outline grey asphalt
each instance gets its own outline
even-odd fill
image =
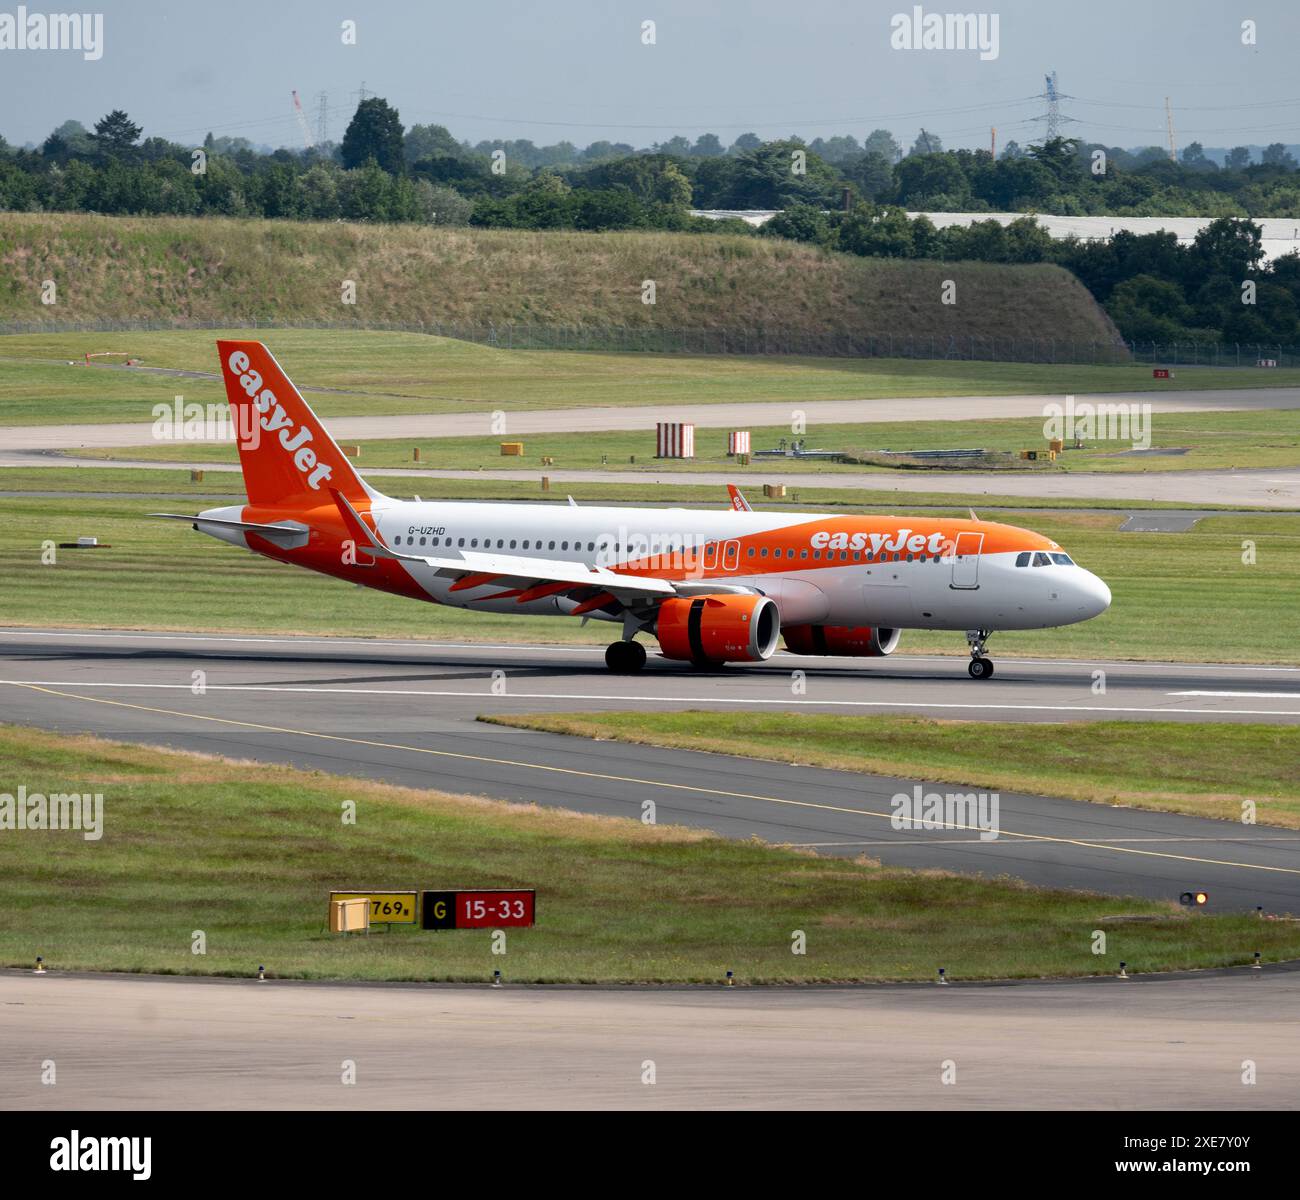
[[[0,720],[323,770],[413,786],[638,818],[651,800],[659,821],[708,828],[729,837],[756,837],[899,865],[1009,875],[1039,884],[1168,899],[1195,887],[1209,891],[1212,908],[1300,913],[1300,832],[1269,828],[1266,801],[1254,826],[1021,794],[999,788],[996,745],[990,745],[980,789],[549,735],[478,722],[478,714],[613,709],[800,711],[840,713],[917,712],[938,717],[1042,722],[1044,758],[1051,755],[1054,723],[1087,718],[1266,721],[1300,725],[1300,670],[1284,668],[1002,660],[992,682],[970,681],[959,658],[896,656],[886,662],[836,664],[781,654],[761,668],[700,672],[656,659],[640,677],[606,674],[598,649],[447,644],[353,639],[0,630]],[[1000,835],[987,841],[971,830],[895,830],[890,821],[892,797],[921,785],[924,791],[1000,791]],[[1093,671],[1106,671],[1106,693],[1093,694]],[[205,672],[205,693],[192,693],[195,670]],[[791,671],[807,672],[800,693]]]
[[[505,412],[509,437],[544,432],[653,429],[656,420],[689,421],[702,428],[738,428],[789,424],[798,411],[809,425],[828,423],[850,424],[905,421],[995,419],[1009,417],[1043,417],[1045,404],[1062,402],[1062,394],[1033,395],[875,398],[794,403],[765,401],[637,406],[579,406],[557,409],[512,409],[508,402],[481,406],[473,412],[332,417],[327,421],[331,434],[338,440],[486,436],[503,433],[493,415],[497,409]],[[1150,404],[1153,413],[1233,411],[1300,408],[1300,388],[1241,388],[1089,394],[1086,399],[1093,402]],[[12,426],[0,429],[0,439],[7,449],[121,448],[149,444],[153,439],[151,421],[138,422]]]
[[[791,493],[820,488],[855,489],[897,493],[902,502],[909,493],[943,493],[969,498],[985,495],[1023,497],[1029,502],[1051,499],[1158,501],[1197,506],[1211,496],[1219,504],[1281,509],[1300,508],[1300,468],[1275,468],[1148,472],[1081,472],[1050,474],[1034,471],[914,471],[782,470],[778,459],[723,471],[632,469],[604,470],[471,470],[420,468],[376,468],[359,471],[362,475],[419,479],[435,487],[438,479],[509,480],[537,483],[546,475],[554,486],[569,483],[629,484],[725,487],[730,482],[757,493],[762,483],[784,484]],[[236,463],[162,462],[147,460],[107,460],[58,454],[39,450],[0,450],[0,466],[177,470],[199,469],[215,474],[240,472]]]
[[[1295,1037],[1300,972],[1273,967],[1200,977],[987,986],[927,986],[842,989],[490,989],[327,985],[0,973],[5,1035],[0,1041],[0,1109],[583,1109],[1295,1109],[1300,1092],[1300,1044]],[[54,1060],[57,1082],[42,1085],[45,1060]],[[1255,1065],[1255,1083],[1242,1082],[1245,1061]],[[348,1062],[356,1083],[341,1082]]]

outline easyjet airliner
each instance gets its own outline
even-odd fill
[[[753,511],[733,488],[731,508],[713,511],[557,505],[403,501],[384,496],[361,479],[263,343],[219,340],[221,366],[235,425],[248,503],[189,515],[153,514],[191,522],[195,530],[273,559],[395,594],[469,610],[601,619],[622,629],[605,654],[612,672],[635,673],[647,660],[639,634],[654,636],[664,657],[702,665],[767,660],[783,637],[788,650],[804,655],[883,656],[895,650],[903,628],[964,631],[971,649],[970,676],[987,680],[994,669],[984,650],[991,631],[1057,627],[1095,617],[1110,605],[1110,589],[1046,537],[1015,527],[983,521]]]

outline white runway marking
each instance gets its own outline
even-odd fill
[[[1170,696],[1241,698],[1280,699],[1300,700],[1300,693],[1293,693],[1216,690],[1191,690],[1165,693]]]
[[[61,639],[206,642],[239,644],[296,645],[351,645],[376,648],[395,647],[414,649],[548,651],[581,654],[604,654],[603,645],[581,646],[561,644],[505,643],[444,643],[431,641],[298,635],[270,636],[223,634],[152,633],[135,631],[51,630],[6,629],[0,626],[0,636]],[[1000,661],[1017,666],[1132,668],[1136,669],[1242,671],[1280,673],[1300,673],[1300,667],[1233,663],[1182,663],[1153,660],[1077,660],[1006,657]],[[911,662],[960,663],[966,660],[963,652],[950,655],[899,655],[892,663]],[[831,667],[835,664],[824,656],[797,655],[783,649],[773,657],[811,659]]]
[[[292,693],[321,695],[473,698],[486,701],[507,700],[610,701],[624,703],[669,703],[699,705],[776,705],[788,708],[805,706],[885,709],[896,708],[989,711],[1012,711],[1156,715],[1172,717],[1183,715],[1217,715],[1300,716],[1297,710],[1274,710],[1014,704],[888,701],[795,699],[791,697],[723,697],[581,693],[505,693],[498,695],[488,691],[408,689],[374,689],[264,685],[206,685],[205,691]],[[19,680],[5,679],[0,685],[93,688],[126,688],[193,691],[192,684],[172,684],[98,681]]]

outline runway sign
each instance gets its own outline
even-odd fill
[[[535,923],[535,890],[488,889],[471,891],[424,892],[422,896],[422,928],[429,930],[518,927],[532,927]]]
[[[364,898],[370,900],[370,924],[416,924],[417,891],[394,892],[366,891],[330,891],[330,901]]]

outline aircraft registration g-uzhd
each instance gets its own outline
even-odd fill
[[[261,555],[394,594],[473,611],[600,619],[622,628],[604,656],[612,672],[635,673],[647,660],[639,634],[654,636],[664,657],[701,666],[768,660],[781,638],[795,654],[875,657],[893,653],[905,628],[964,631],[971,650],[970,676],[987,680],[994,671],[984,645],[993,631],[1057,627],[1086,620],[1106,611],[1112,597],[1107,585],[1046,537],[1012,526],[982,521],[753,511],[735,489],[726,510],[491,503],[404,501],[385,496],[362,480],[263,343],[225,340],[217,342],[249,503],[186,515],[152,514],[191,522],[194,529]]]

